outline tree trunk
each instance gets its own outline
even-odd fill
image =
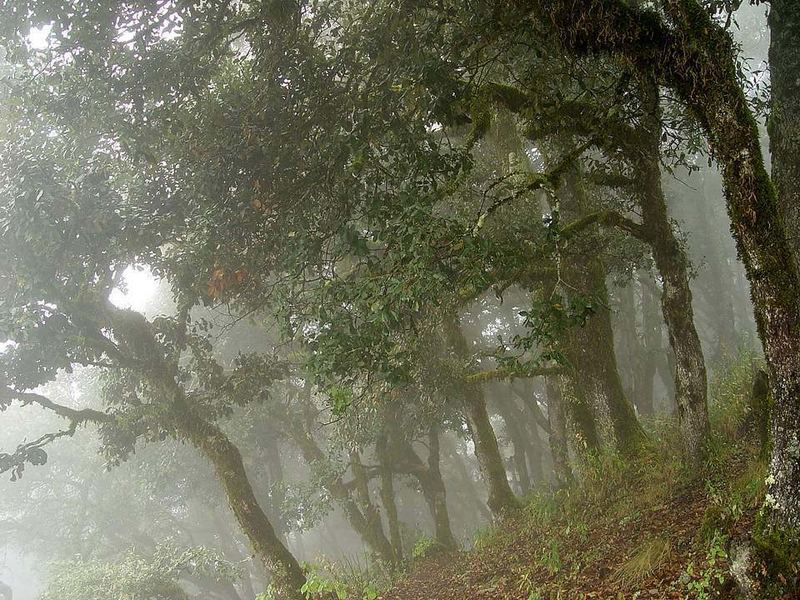
[[[280,447],[278,443],[277,432],[270,430],[262,439],[265,451],[265,458],[270,484],[270,496],[269,511],[276,533],[280,539],[285,540],[285,525],[282,513],[282,509],[285,501],[284,480],[284,473]]]
[[[427,467],[407,440],[399,440],[397,448],[397,461],[395,465],[399,472],[413,476],[417,479],[430,512],[434,526],[436,540],[445,548],[452,549],[457,546],[452,532],[446,500],[446,491],[439,467],[440,454],[438,430],[432,426],[429,435],[429,454]]]
[[[772,169],[772,175],[787,237],[793,251],[796,268],[800,269],[800,50],[800,14],[796,0],[771,0],[769,20],[770,36],[769,60],[771,87],[771,112],[768,122]]]
[[[386,537],[383,528],[380,512],[372,500],[369,489],[369,480],[366,470],[361,462],[359,452],[355,450],[349,452],[351,468],[354,479],[356,496],[359,500],[361,512],[364,518],[366,529],[369,533],[369,537],[379,556],[390,564],[396,564],[397,558],[393,546]]]
[[[708,296],[707,301],[714,324],[714,331],[717,337],[711,360],[714,365],[720,365],[727,354],[732,355],[737,349],[737,319],[734,303],[739,293],[734,284],[735,278],[731,266],[728,261],[729,252],[725,248],[730,241],[727,235],[727,226],[722,232],[714,210],[714,199],[708,197],[708,172],[704,172],[702,196],[696,203],[696,217],[700,230],[706,232],[700,241],[704,244],[704,253],[708,266]]]
[[[305,582],[304,573],[297,561],[280,540],[256,499],[238,449],[218,427],[193,414],[188,405],[179,406],[180,414],[175,423],[180,435],[198,449],[211,463],[226,493],[230,507],[237,521],[250,542],[256,555],[273,578],[273,583],[279,598],[287,600],[304,600],[300,589]]]
[[[654,306],[655,302],[650,289],[652,283],[648,281],[642,281],[643,276],[640,272],[638,279],[640,285],[642,296],[642,349],[640,382],[637,390],[638,401],[646,414],[654,415],[656,411],[654,399],[654,381],[657,370],[657,362],[662,359],[661,327],[657,312]]]
[[[582,327],[575,327],[570,332],[570,341],[567,347],[567,359],[574,370],[575,390],[578,397],[583,399],[583,411],[596,407],[606,407],[611,422],[616,447],[624,452],[635,449],[644,438],[644,433],[637,419],[632,405],[625,395],[619,375],[613,345],[613,336],[604,268],[597,260],[591,259],[588,264],[576,265],[570,276],[570,285],[593,299],[597,308]],[[589,420],[588,415],[578,415],[577,420]]]
[[[621,375],[628,374],[626,392],[633,402],[639,415],[646,416],[653,416],[652,378],[649,383],[651,392],[648,396],[645,390],[647,383],[645,379],[645,364],[647,359],[643,342],[638,329],[638,313],[635,290],[635,282],[631,281],[619,291],[619,313],[614,322],[615,329],[621,332],[619,339],[619,351],[618,361],[628,366]]]
[[[525,429],[525,420],[521,411],[513,403],[513,399],[501,390],[495,401],[497,411],[505,422],[505,428],[510,439],[513,450],[512,459],[517,480],[519,484],[519,494],[526,494],[531,488],[531,481],[528,469],[528,449],[529,445]]]
[[[388,564],[393,564],[394,556],[392,545],[386,537],[380,518],[375,518],[374,509],[367,506],[363,512],[351,495],[351,492],[339,476],[332,475],[325,478],[322,483],[332,498],[341,507],[348,522],[375,554]],[[327,457],[308,431],[300,424],[288,417],[288,429],[308,464],[322,467],[325,472],[334,472],[328,466]],[[355,484],[361,488],[362,503],[369,503],[369,493],[365,496],[363,487],[365,474],[359,471],[356,465],[354,472]]]
[[[495,433],[490,420],[482,390],[478,384],[463,381],[459,384],[465,416],[470,429],[480,470],[488,489],[488,498],[487,503],[492,513],[496,518],[509,511],[517,508],[519,504],[508,482],[506,471]],[[459,360],[464,363],[469,360],[470,354],[467,342],[461,330],[458,316],[451,316],[444,321],[448,343]]]
[[[679,424],[685,453],[690,462],[699,462],[704,454],[705,444],[709,430],[706,370],[700,340],[695,327],[691,291],[689,285],[688,260],[670,225],[661,181],[660,158],[661,122],[660,98],[655,83],[645,79],[640,86],[644,111],[642,119],[643,146],[638,163],[638,193],[642,214],[642,224],[651,247],[654,261],[663,282],[661,301],[663,318],[667,326],[670,344],[675,356],[675,385]]]
[[[491,424],[483,395],[476,385],[465,385],[462,392],[465,414],[473,441],[480,470],[488,489],[488,496],[487,505],[496,519],[505,513],[518,507],[518,503],[508,482],[506,470],[494,430]]]
[[[556,376],[547,376],[545,380],[547,397],[548,417],[550,429],[550,444],[555,480],[555,487],[558,489],[570,486],[573,481],[573,475],[569,460],[566,419],[566,415],[559,382]]]
[[[565,355],[574,373],[576,395],[581,402],[575,408],[581,411],[606,410],[613,429],[615,445],[619,451],[627,452],[636,449],[645,437],[632,405],[624,393],[616,361],[606,278],[606,269],[600,258],[583,247],[577,248],[569,247],[564,258],[563,279],[569,287],[569,293],[592,299],[595,309],[582,327],[571,327],[566,334],[568,340],[565,346]],[[559,194],[562,214],[571,221],[584,217],[591,211],[591,205],[580,180],[580,172],[576,166],[567,172]],[[590,414],[577,414],[574,422],[588,424]],[[587,445],[591,447],[595,440],[587,439]]]
[[[388,425],[384,423],[382,430],[377,437],[375,446],[380,470],[380,487],[381,501],[387,516],[389,535],[395,558],[395,562],[399,563],[403,560],[404,552],[395,496],[394,483],[394,477],[391,460],[388,449],[388,438],[387,431]]]
[[[479,517],[487,521],[491,520],[492,516],[486,505],[481,499],[478,488],[467,467],[465,460],[458,451],[457,443],[445,436],[446,446],[449,450],[447,454],[452,460],[453,469],[449,471],[457,476],[460,481],[460,487],[467,492],[466,495]]]
[[[440,469],[440,444],[438,427],[434,425],[429,429],[428,440],[429,451],[427,475],[424,481],[420,480],[434,520],[435,536],[436,541],[447,549],[457,549],[457,543],[452,532],[446,498],[446,490]]]

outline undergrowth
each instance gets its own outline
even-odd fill
[[[702,464],[687,465],[682,456],[679,432],[673,418],[657,418],[645,422],[648,441],[633,460],[611,452],[584,458],[579,469],[580,485],[556,492],[540,491],[529,496],[527,505],[513,520],[498,527],[482,530],[476,535],[474,547],[482,556],[518,548],[522,539],[536,546],[526,563],[512,567],[520,585],[531,598],[574,597],[567,593],[579,572],[608,562],[607,549],[601,549],[609,531],[646,522],[648,515],[659,514],[675,504],[696,502],[702,511],[693,531],[685,532],[678,526],[639,535],[612,551],[624,553],[609,572],[598,575],[626,599],[654,576],[674,570],[670,589],[674,597],[704,599],[730,597],[734,585],[730,572],[729,546],[732,536],[747,534],[764,499],[767,465],[762,451],[749,426],[754,420],[750,398],[754,373],[763,366],[755,352],[744,351],[718,371],[709,383],[711,432]]]
[[[577,468],[577,485],[555,491],[539,489],[529,495],[523,508],[500,524],[476,531],[472,551],[452,565],[452,574],[435,569],[429,575],[435,581],[450,576],[447,598],[475,597],[532,600],[586,598],[683,598],[701,600],[736,597],[737,585],[732,574],[734,552],[741,539],[781,549],[780,540],[753,537],[754,526],[765,498],[766,454],[753,426],[761,416],[753,413],[759,409],[750,400],[754,374],[764,366],[754,352],[744,351],[713,374],[709,387],[711,429],[703,461],[689,466],[683,459],[679,432],[674,418],[662,417],[645,421],[647,441],[634,458],[608,453],[586,457]],[[782,594],[788,588],[786,584],[759,598],[800,597]],[[790,563],[800,557],[793,549],[775,556]],[[791,567],[770,575],[780,581],[790,575]],[[425,539],[416,554],[427,555]],[[399,600],[405,596],[390,594],[386,597]],[[761,592],[773,589],[762,585]]]

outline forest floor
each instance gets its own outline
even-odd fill
[[[735,598],[727,550],[733,540],[746,538],[763,497],[766,466],[752,443],[719,440],[705,466],[690,471],[660,442],[632,462],[609,458],[587,469],[581,487],[554,494],[541,494],[529,498],[524,508],[495,527],[478,534],[471,551],[437,554],[417,562],[408,574],[383,595],[382,600],[457,600],[476,599],[531,600],[697,598]]]

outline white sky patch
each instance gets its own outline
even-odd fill
[[[116,307],[143,312],[151,304],[157,295],[159,286],[157,278],[153,275],[149,268],[141,268],[127,267],[123,273],[124,283],[124,289],[116,288],[111,292],[109,299]]]
[[[28,35],[28,42],[33,49],[39,50],[43,50],[48,48],[50,44],[49,39],[50,33],[52,29],[52,24],[46,24],[39,27],[32,28]]]

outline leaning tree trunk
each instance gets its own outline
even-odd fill
[[[176,427],[180,435],[198,449],[210,461],[226,493],[230,507],[237,521],[250,542],[256,555],[273,578],[273,584],[279,598],[287,600],[304,600],[300,589],[305,582],[304,573],[297,561],[278,537],[256,498],[247,475],[239,450],[218,427],[193,414],[189,406],[184,403],[176,420]]]
[[[518,502],[508,482],[506,470],[494,430],[491,424],[483,395],[476,384],[466,384],[462,390],[464,411],[471,433],[480,470],[488,489],[488,498],[487,503],[493,515],[498,518],[505,513],[518,507]]]
[[[686,15],[692,25],[682,32],[692,50],[686,50],[688,61],[681,65],[687,72],[677,79],[677,87],[699,116],[707,131],[721,167],[732,230],[751,285],[751,292],[758,328],[769,370],[774,406],[772,426],[773,446],[770,468],[768,500],[772,523],[800,531],[800,303],[800,283],[791,245],[780,217],[779,202],[763,162],[757,126],[738,81],[729,35],[711,23],[705,12],[698,6]],[[700,56],[691,56],[699,49]]]
[[[496,518],[507,512],[516,509],[519,504],[509,484],[503,458],[500,452],[495,432],[490,421],[484,396],[479,384],[463,381],[459,383],[465,417],[471,433],[480,470],[488,489],[488,498],[487,503],[492,513]],[[465,362],[470,358],[468,345],[461,330],[459,320],[455,315],[446,319],[445,326],[448,342],[458,359]]]
[[[684,451],[690,462],[698,462],[702,458],[709,429],[706,370],[700,339],[695,328],[687,258],[670,225],[661,181],[660,158],[661,123],[660,100],[656,83],[646,79],[641,84],[641,94],[644,108],[642,146],[638,162],[638,194],[642,215],[642,225],[651,247],[655,264],[663,282],[661,301],[663,318],[667,326],[670,344],[675,355],[675,396]]]

